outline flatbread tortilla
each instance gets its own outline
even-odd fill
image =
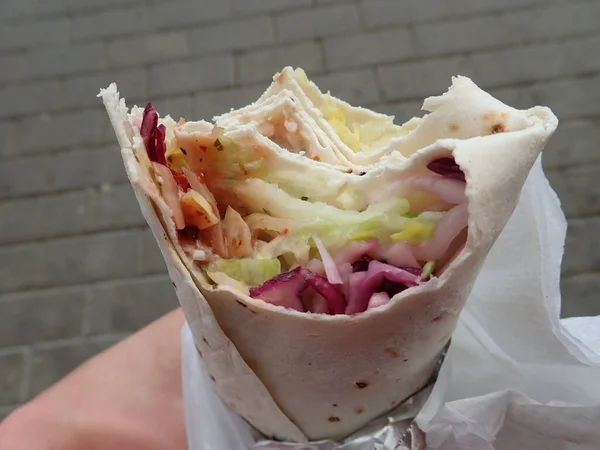
[[[319,114],[308,104],[295,110],[280,92],[268,92],[255,104],[217,120],[217,134],[237,148],[259,148],[261,157],[272,170],[260,176],[272,177],[267,185],[251,181],[215,183],[217,195],[242,208],[245,204],[258,205],[269,195],[260,190],[301,172],[307,180],[288,189],[309,189],[317,206],[321,202],[350,210],[363,208],[395,193],[389,187],[424,173],[432,161],[452,158],[465,176],[464,207],[468,214],[468,226],[459,243],[430,279],[392,296],[386,303],[355,314],[325,314],[306,312],[256,299],[229,283],[215,283],[207,268],[196,262],[185,249],[173,219],[173,211],[165,201],[139,131],[144,111],[138,107],[128,111],[114,84],[100,92],[120,144],[125,166],[143,213],[150,226],[163,255],[198,348],[220,397],[236,412],[268,437],[298,442],[346,436],[416,392],[429,380],[440,354],[454,330],[459,315],[484,260],[513,211],[527,174],[558,124],[550,109],[538,107],[518,112],[487,95],[467,78],[457,77],[446,95],[426,99],[424,107],[432,112],[420,121],[413,121],[408,133],[381,144],[379,149],[359,161],[355,152],[349,153],[324,124],[315,124]],[[329,152],[330,161],[319,161],[283,147],[259,131],[259,125],[280,108],[289,108],[299,128],[311,128],[308,139],[321,139],[321,152]],[[202,140],[215,131],[209,122],[188,122],[175,130],[173,120],[166,116],[158,122],[166,125],[167,140],[177,133],[181,142]]]

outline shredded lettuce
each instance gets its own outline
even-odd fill
[[[207,270],[207,274],[210,279],[217,285],[222,286],[227,286],[232,288],[247,295],[249,295],[250,292],[247,286],[243,283],[237,280],[230,277],[223,272]]]
[[[309,254],[308,246],[315,247],[311,244],[310,235],[318,235],[327,248],[340,247],[351,241],[362,241],[376,239],[382,243],[405,241],[417,246],[430,239],[441,216],[437,214],[424,215],[413,218],[406,218],[411,206],[406,198],[392,199],[373,204],[363,211],[344,210],[319,202],[311,203],[294,198],[273,185],[257,180],[253,180],[253,189],[240,190],[235,194],[248,197],[242,199],[246,204],[261,201],[260,205],[256,204],[255,209],[267,207],[269,211],[247,215],[245,220],[252,232],[265,231],[279,235],[275,240],[261,247],[261,257],[272,258],[290,253],[295,256],[295,264],[307,263]],[[260,189],[261,195],[259,200],[250,196],[250,192]]]
[[[280,260],[275,259],[241,258],[239,259],[219,260],[215,265],[215,270],[225,274],[229,277],[242,283],[248,286],[258,286],[281,272]]]
[[[435,267],[436,262],[437,261],[433,260],[432,261],[428,261],[423,267],[421,277],[424,280],[428,279],[432,274]]]
[[[418,246],[432,238],[435,227],[435,223],[422,221],[415,219],[409,219],[404,222],[402,231],[392,234],[391,238],[393,242],[408,241],[411,245]]]

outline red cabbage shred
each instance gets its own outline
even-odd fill
[[[144,110],[142,122],[140,129],[140,134],[143,140],[148,156],[150,160],[166,166],[166,161],[165,157],[166,149],[165,141],[166,131],[166,127],[163,125],[158,126],[158,114],[151,102],[150,104],[149,102]]]
[[[446,157],[444,158],[440,158],[430,162],[427,166],[428,169],[435,173],[443,176],[465,182],[465,174],[455,161],[454,158]]]

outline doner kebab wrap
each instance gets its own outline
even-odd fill
[[[217,393],[233,410],[269,438],[296,441],[343,438],[412,395],[427,383],[457,323],[458,317],[485,258],[514,210],[527,174],[558,124],[550,109],[538,106],[521,112],[498,101],[464,77],[456,77],[445,95],[427,98],[422,107],[429,113],[397,127],[392,118],[350,105],[320,92],[301,70],[285,69],[276,75],[272,84],[257,102],[209,121],[177,120],[159,114],[153,106],[127,108],[114,83],[100,92],[120,144],[126,169],[142,211],[160,247],[198,349]]]

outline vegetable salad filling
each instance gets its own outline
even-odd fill
[[[279,175],[268,167],[269,154],[256,144],[243,147],[226,136],[223,129],[205,122],[175,122],[168,117],[160,121],[153,104],[147,104],[141,121],[131,120],[141,137],[163,199],[169,207],[183,249],[188,257],[204,270],[215,285],[225,285],[268,303],[303,312],[323,314],[357,314],[386,304],[397,294],[425,283],[433,277],[456,249],[457,239],[466,228],[468,219],[464,174],[452,158],[440,158],[427,165],[428,173],[386,187],[379,200],[363,207],[345,208],[344,201],[326,202],[310,199],[315,187],[311,181],[295,182],[288,172]],[[286,142],[301,146],[299,125],[288,121],[282,126],[286,131]],[[417,207],[411,204],[411,192],[418,192],[427,197],[429,208]],[[274,133],[259,124],[258,132],[270,139]],[[279,136],[279,146],[285,140]]]

